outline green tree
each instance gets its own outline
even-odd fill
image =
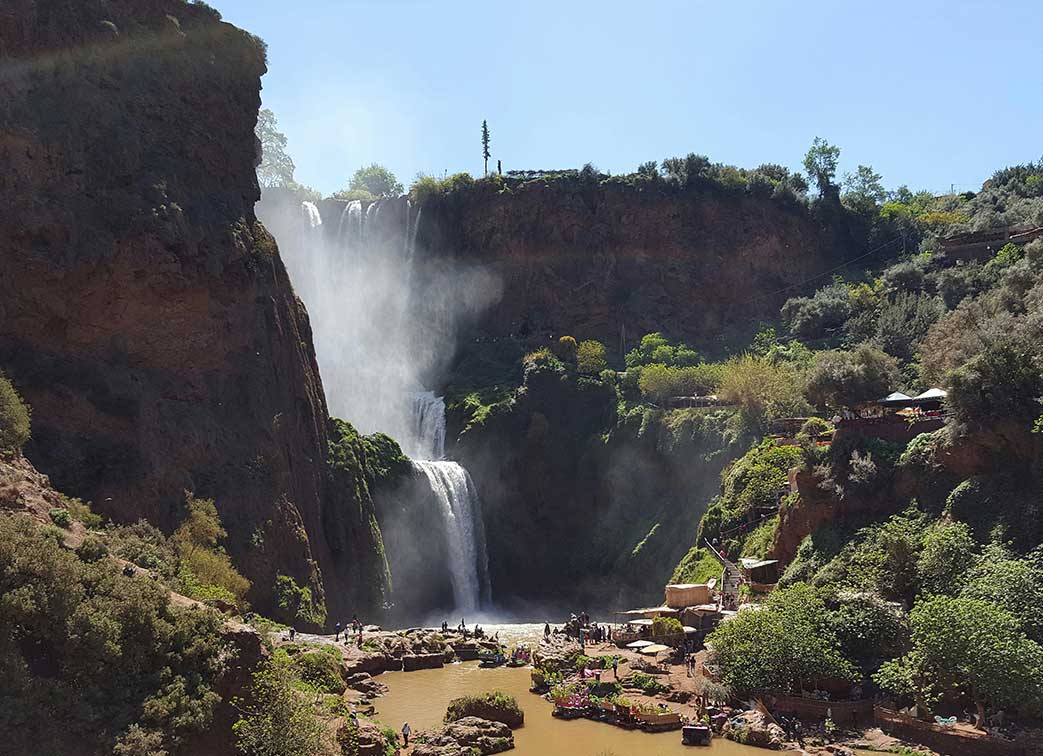
[[[808,378],[806,392],[809,399],[818,407],[850,407],[860,403],[881,398],[893,391],[899,379],[899,371],[897,361],[879,349],[867,344],[862,344],[851,351],[835,350],[816,353]]]
[[[490,147],[490,133],[486,120],[483,119],[481,133],[482,150],[484,165],[484,170],[483,175],[488,175],[488,160],[491,155],[489,147]]]
[[[1030,638],[1038,643],[1043,643],[1043,564],[1031,559],[1016,559],[1002,546],[991,544],[985,549],[981,559],[968,571],[961,593],[962,597],[982,600],[1006,610],[1018,620],[1023,631]]]
[[[229,557],[219,546],[220,541],[228,536],[221,524],[214,501],[196,499],[186,492],[188,514],[171,539],[178,554],[179,566],[178,577],[187,593],[199,599],[219,598],[241,605],[250,586],[250,582],[235,569]]]
[[[8,379],[0,372],[0,453],[18,452],[30,437],[30,411]]]
[[[740,692],[746,693],[764,690],[789,690],[817,680],[832,679],[856,680],[858,675],[854,665],[842,656],[839,640],[829,618],[829,613],[821,595],[808,585],[801,583],[772,592],[762,610],[741,612],[729,621],[719,625],[706,640],[710,650],[709,661],[719,667],[721,681]]]
[[[816,183],[820,196],[824,198],[837,195],[838,189],[834,182],[840,153],[840,148],[830,144],[824,139],[816,136],[803,161],[803,165],[809,177]]]
[[[597,375],[607,368],[606,351],[604,344],[595,340],[585,340],[579,343],[577,353],[577,370],[582,374]]]
[[[257,169],[258,180],[262,187],[279,187],[292,185],[295,165],[286,151],[287,137],[279,131],[276,116],[270,109],[264,108],[259,111],[255,132],[261,146],[261,162]]]
[[[0,517],[0,680],[0,731],[6,734],[1,750],[10,753],[114,753],[130,753],[134,744],[161,742],[165,751],[177,745],[181,736],[207,728],[219,697],[213,685],[230,650],[219,634],[221,619],[214,611],[182,608],[172,603],[166,586],[143,575],[127,576],[106,558],[84,563],[25,517]]]
[[[1025,636],[1014,617],[992,604],[974,599],[937,596],[917,604],[910,616],[912,631],[912,649],[902,657],[885,663],[874,677],[881,687],[898,695],[911,696],[923,709],[930,710],[942,700],[957,702],[962,695],[972,701],[982,719],[988,710],[1011,709],[1035,716],[1043,711],[1043,648]]]
[[[843,197],[844,202],[854,211],[866,216],[875,214],[879,206],[887,198],[887,193],[882,184],[882,176],[874,171],[870,166],[859,165],[854,173],[845,175],[844,180],[845,193]]]
[[[373,162],[370,166],[360,167],[353,175],[349,184],[349,189],[355,191],[364,191],[376,198],[392,198],[401,195],[404,191],[403,186],[396,178],[393,173],[383,166]]]
[[[967,524],[961,522],[941,521],[928,528],[924,536],[922,549],[917,560],[917,570],[921,588],[925,593],[942,594],[956,594],[965,582],[965,574],[977,561],[977,545]]]
[[[269,659],[261,664],[253,674],[250,701],[237,700],[236,705],[242,714],[233,727],[239,749],[249,756],[326,756],[335,753],[327,726],[313,703],[314,692],[297,674],[293,662],[283,650],[277,650]]]
[[[723,367],[718,393],[725,400],[739,405],[741,419],[746,432],[764,430],[773,418],[805,414],[810,409],[804,398],[804,379],[802,374],[790,364],[773,362],[769,359],[748,354],[727,361]]]

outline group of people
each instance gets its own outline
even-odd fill
[[[339,641],[342,632],[344,636],[344,640],[346,644],[350,641],[350,635],[356,635],[358,646],[362,646],[362,639],[363,625],[356,615],[353,615],[351,623],[346,626],[338,621],[334,626],[335,632],[335,641]]]

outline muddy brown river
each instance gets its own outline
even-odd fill
[[[440,669],[386,673],[378,678],[391,689],[387,695],[376,700],[377,719],[399,731],[407,720],[414,733],[440,724],[450,700],[460,696],[498,690],[513,695],[525,713],[525,725],[514,732],[516,748],[508,753],[518,756],[669,756],[708,753],[718,756],[764,756],[766,751],[715,738],[711,747],[682,746],[680,731],[655,734],[626,730],[608,724],[582,719],[567,721],[551,717],[553,706],[541,697],[529,693],[530,668],[509,668],[481,669],[476,662],[450,664]]]

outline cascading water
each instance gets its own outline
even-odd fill
[[[444,416],[445,408],[444,400],[430,391],[426,391],[413,394],[413,415],[414,419],[412,439],[416,446],[408,451],[409,457],[430,460],[441,460],[444,456],[445,426]]]
[[[437,276],[414,274],[414,268],[425,262],[416,255],[422,209],[402,198],[365,203],[355,200],[340,206],[338,222],[324,226],[319,207],[310,201],[283,208],[259,206],[258,213],[276,237],[296,291],[308,307],[318,359],[331,413],[351,421],[362,433],[384,432],[396,439],[428,483],[444,533],[447,572],[457,610],[473,612],[491,604],[484,528],[477,491],[467,471],[456,462],[445,460],[445,405],[442,398],[422,388],[426,378],[437,372],[451,353],[458,318],[491,302],[499,293],[499,282],[484,274],[461,270],[449,272],[440,264]]]
[[[426,475],[440,506],[448,550],[450,577],[456,611],[471,612],[488,607],[491,601],[484,528],[477,496],[470,476],[460,464],[449,461],[414,461],[414,465]]]
[[[476,490],[468,472],[458,463],[444,460],[445,420],[445,400],[430,391],[413,394],[414,423],[410,456],[414,458],[414,466],[427,477],[439,505],[449,557],[449,571],[456,609],[469,612],[489,606],[491,594],[489,580],[484,525]]]

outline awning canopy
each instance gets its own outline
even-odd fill
[[[651,641],[642,640],[638,640],[633,642],[626,645],[627,648],[637,649],[641,649],[649,646],[654,645]]]
[[[617,612],[618,615],[631,616],[647,617],[650,615],[674,615],[678,613],[677,609],[662,605],[664,606],[650,607]]]
[[[634,619],[636,620],[631,620],[627,623],[629,624],[643,626],[650,626],[654,623],[652,619]]]
[[[879,401],[879,403],[902,403],[910,401],[913,398],[901,392],[895,391]]]
[[[665,651],[670,651],[671,647],[661,644],[653,644],[643,648],[638,651],[639,654],[653,656]]]
[[[945,390],[937,388],[931,388],[913,398],[914,401],[919,400],[940,400],[947,397],[947,393]]]
[[[765,559],[760,560],[749,558],[741,558],[740,562],[743,568],[750,570],[777,564],[779,560]]]

